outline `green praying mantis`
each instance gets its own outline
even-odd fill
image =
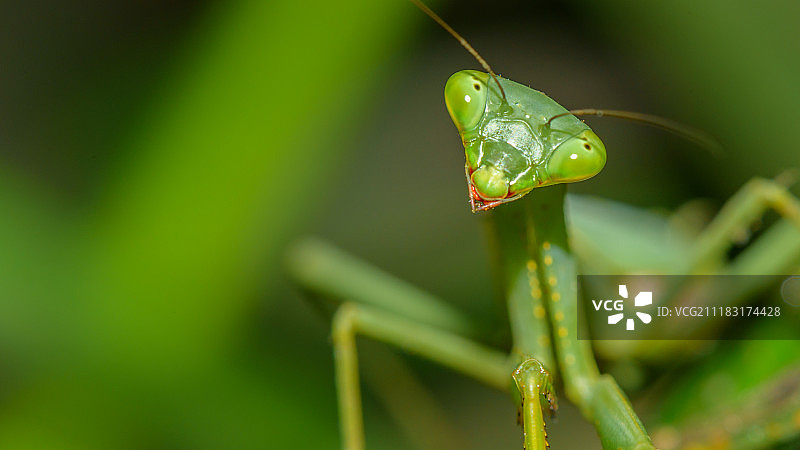
[[[502,293],[506,301],[512,338],[511,350],[486,345],[472,319],[443,302],[320,243],[304,242],[292,250],[291,273],[303,287],[338,301],[333,318],[333,342],[343,448],[353,449],[365,447],[355,341],[356,334],[393,345],[465,374],[511,394],[520,411],[525,449],[547,448],[545,423],[558,407],[555,387],[562,383],[567,398],[579,408],[583,416],[594,425],[604,448],[654,448],[650,435],[613,377],[600,373],[589,341],[577,340],[578,267],[613,268],[615,272],[651,270],[667,273],[750,273],[762,270],[777,273],[794,270],[800,262],[800,202],[789,193],[782,180],[754,180],[743,188],[696,239],[680,241],[679,258],[671,258],[668,251],[649,266],[617,258],[603,247],[615,241],[599,235],[591,210],[599,205],[589,199],[566,199],[566,185],[598,175],[606,162],[606,150],[600,138],[581,120],[542,93],[500,77],[467,45],[487,72],[461,71],[452,76],[445,86],[445,103],[465,147],[465,171],[471,208],[489,216],[490,235]],[[753,222],[770,207],[784,218],[768,231],[768,236],[729,263],[724,255],[737,231]],[[790,412],[798,408],[797,386],[791,385],[791,401],[776,412],[777,419],[759,417],[766,425],[781,423],[789,430],[772,440],[796,434],[800,421]],[[627,210],[623,213],[637,217],[631,224],[654,219],[648,213]],[[624,348],[632,356],[646,355],[650,347]],[[461,38],[427,8],[418,4],[463,42]],[[664,235],[639,233],[651,243]],[[663,344],[658,351],[669,351],[670,344]],[[612,204],[602,204],[606,208],[623,208]],[[620,233],[638,233],[627,228]]]

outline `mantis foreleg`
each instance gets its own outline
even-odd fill
[[[518,247],[528,249],[530,258],[537,270],[541,290],[532,292],[532,303],[537,304],[537,294],[542,296],[551,325],[557,360],[568,398],[580,408],[584,416],[594,424],[605,448],[653,448],[649,437],[625,396],[610,376],[599,375],[589,341],[577,340],[577,282],[576,263],[569,249],[564,219],[563,204],[566,188],[562,185],[538,189],[533,195],[493,211],[493,220],[499,224],[495,227],[506,232],[497,239],[518,239]],[[515,346],[526,347],[534,344],[527,344],[515,342]]]
[[[556,401],[553,391],[551,375],[537,359],[527,359],[521,363],[512,375],[515,381],[518,390],[522,397],[522,417],[524,432],[525,450],[543,450],[547,448],[545,425],[542,412],[543,406],[548,407],[552,415],[556,409]]]

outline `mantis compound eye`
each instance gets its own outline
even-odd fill
[[[488,75],[474,70],[464,70],[456,73],[450,77],[445,86],[445,101],[452,120],[460,131],[469,131],[478,126],[485,111],[488,91],[487,87]]]
[[[557,147],[547,163],[547,171],[554,182],[574,182],[588,179],[595,175],[604,167],[606,160],[606,153],[604,145],[597,135],[592,130],[586,130],[578,135],[567,140]]]

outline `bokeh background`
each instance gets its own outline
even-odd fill
[[[287,244],[304,235],[319,236],[478,315],[491,312],[493,295],[480,216],[469,213],[463,177],[463,151],[442,102],[443,83],[454,71],[478,66],[456,42],[407,1],[127,1],[1,2],[0,8],[0,448],[337,448],[338,442],[328,322],[288,283],[282,263]],[[789,1],[704,1],[642,2],[570,1],[431,2],[431,6],[465,36],[502,75],[540,89],[568,108],[599,107],[649,112],[692,124],[717,136],[726,150],[722,159],[666,133],[608,119],[590,121],[610,152],[607,170],[574,190],[668,211],[693,198],[703,198],[715,209],[751,176],[773,176],[800,164],[796,122],[800,103],[800,3]],[[444,370],[365,343],[359,350],[374,357],[374,374],[413,373],[404,392],[441,412],[429,423],[419,404],[393,400],[376,375],[365,395],[368,441],[376,448],[444,447],[517,448],[521,438],[507,397]],[[571,418],[569,407],[551,435],[580,442],[594,431]],[[393,415],[411,417],[398,425]]]

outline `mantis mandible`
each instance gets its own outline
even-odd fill
[[[357,333],[396,346],[466,374],[511,394],[521,409],[525,449],[546,448],[545,418],[557,409],[554,379],[562,379],[567,398],[578,406],[585,418],[594,424],[604,448],[654,448],[648,433],[613,377],[600,374],[589,341],[577,340],[577,262],[570,244],[565,217],[566,184],[587,179],[602,171],[607,154],[601,139],[573,114],[540,92],[498,76],[467,44],[487,72],[469,70],[455,73],[445,85],[445,103],[465,147],[468,194],[473,211],[487,211],[508,310],[513,344],[510,353],[479,343],[471,320],[429,295],[400,284],[320,244],[308,243],[294,249],[292,269],[301,285],[346,302],[337,308],[332,323],[343,448],[356,449],[364,447],[355,339]],[[742,190],[699,238],[690,255],[674,272],[689,273],[707,270],[720,260],[736,229],[753,221],[770,206],[800,228],[800,203],[778,182],[757,179]],[[413,1],[463,42],[460,37],[425,6]],[[788,257],[775,265],[789,267],[796,259]]]

